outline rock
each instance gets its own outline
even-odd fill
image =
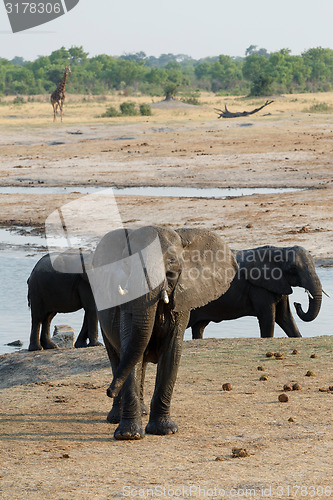
[[[258,366],[257,369],[259,371],[264,371],[265,370],[263,366]]]
[[[225,391],[231,391],[232,389],[232,384],[230,383],[225,383],[222,385],[222,389]]]
[[[315,376],[317,375],[313,372],[314,371],[309,370],[308,370],[306,374],[304,375],[308,377]]]
[[[217,456],[215,459],[215,461],[224,461],[227,459],[223,456]]]
[[[290,384],[285,384],[283,388],[283,389],[285,392],[292,391],[293,389],[292,385]]]
[[[288,402],[289,400],[289,396],[288,398],[287,394],[283,393],[279,395],[278,400],[281,402]]]
[[[281,352],[278,352],[274,353],[274,355],[275,359],[279,359],[277,360],[283,359],[283,354]]]
[[[5,345],[10,346],[17,347],[21,347],[23,346],[23,342],[21,340],[18,340],[11,342]]]
[[[291,354],[294,355],[298,355],[299,353],[300,352],[296,349],[294,349]]]
[[[274,356],[274,353],[270,352],[266,352],[266,357],[270,358]]]
[[[302,390],[301,389],[301,385],[298,383],[294,383],[292,387],[294,391]]]
[[[288,422],[295,422],[295,419],[292,417],[291,416],[288,420]]]
[[[68,325],[56,325],[53,333],[52,340],[58,347],[63,348],[74,348],[74,343],[75,339],[74,330]]]
[[[266,375],[262,375],[259,380],[262,381],[266,381],[270,378]]]
[[[310,358],[315,359],[313,358],[317,358],[317,354],[313,353],[315,354],[311,354]]]

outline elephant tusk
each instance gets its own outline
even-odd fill
[[[166,290],[163,290],[161,294],[162,300],[163,298],[164,303],[168,304],[169,302],[169,298]]]
[[[120,286],[122,285],[118,285],[118,290],[119,294],[123,296],[128,294],[128,290],[126,289],[124,289]]]
[[[322,291],[329,299],[330,297],[330,295],[326,292],[324,292],[326,291],[322,289]]]
[[[306,289],[305,290],[305,291],[311,299],[315,299],[314,298],[310,292]]]

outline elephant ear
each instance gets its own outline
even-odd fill
[[[235,259],[227,244],[217,235],[206,230],[192,229],[177,229],[176,231],[180,237],[183,249],[179,257],[180,273],[173,292],[173,307],[175,311],[188,311],[202,306],[219,297],[227,291],[233,279],[238,267]]]
[[[236,257],[239,265],[239,275],[248,281],[253,285],[267,290],[273,293],[284,295],[292,293],[292,289],[284,274],[285,262],[285,254],[283,248],[269,246],[265,246],[238,252]]]

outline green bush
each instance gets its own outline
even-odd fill
[[[24,98],[20,96],[18,96],[14,98],[13,103],[14,104],[18,105],[23,104],[25,103]]]
[[[141,104],[139,108],[140,114],[140,115],[145,116],[151,116],[152,114],[151,106],[148,104]]]
[[[320,103],[317,103],[313,104],[310,108],[305,110],[306,112],[313,113],[328,113],[332,112],[332,106],[331,106],[324,102]]]
[[[102,114],[102,117],[116,117],[120,116],[120,114],[115,107],[111,106],[108,108],[107,108],[106,112]]]
[[[181,101],[186,104],[195,105],[200,105],[200,104],[199,100],[195,97],[193,96],[189,96],[191,97],[182,98]]]
[[[137,108],[136,110],[135,104],[134,102],[128,101],[129,102],[124,102],[120,104],[120,106],[121,114],[127,116],[136,116],[138,113]]]

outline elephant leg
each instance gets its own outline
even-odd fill
[[[42,350],[43,348],[40,342],[39,335],[41,323],[40,319],[36,319],[36,315],[32,311],[31,316],[32,316],[31,325],[31,329],[30,340],[28,350],[31,351]]]
[[[87,312],[85,311],[83,324],[81,328],[80,332],[75,343],[75,348],[82,348],[87,347],[88,329],[88,323]]]
[[[204,330],[206,327],[210,322],[211,321],[207,321],[201,320],[203,321],[199,321],[192,326],[192,339],[202,339],[203,337]]]
[[[275,310],[275,304],[269,304],[265,310],[260,311],[257,315],[259,323],[260,330],[260,334],[262,338],[272,338],[274,335],[274,327],[276,311]]]
[[[291,312],[290,307],[288,295],[284,295],[281,300],[276,307],[276,323],[281,327],[288,337],[301,337],[301,334],[296,324]]]
[[[112,424],[119,424],[121,417],[121,390],[117,397],[113,399],[113,404],[111,409],[107,416],[107,421]],[[102,334],[104,342],[110,362],[113,374],[115,373],[117,368],[119,364],[119,357],[116,351],[113,347],[104,333],[102,328]]]
[[[124,383],[121,391],[122,397],[122,408],[121,419],[119,425],[115,431],[114,436],[116,440],[136,440],[144,438],[144,431],[142,427],[142,423],[141,406],[135,374],[135,370],[133,370]]]
[[[87,315],[88,330],[87,335],[89,340],[88,347],[103,346],[101,345],[103,344],[98,341],[98,319],[95,310],[90,310],[85,313],[85,315]]]
[[[53,318],[55,317],[56,313],[48,313],[48,314],[42,323],[41,336],[41,344],[44,349],[55,349],[57,348],[56,344],[52,342],[50,335],[50,325]]]
[[[158,362],[154,394],[151,402],[149,422],[146,427],[146,433],[164,435],[174,433],[178,431],[177,425],[171,420],[170,413],[170,407],[171,399],[181,356],[183,336],[189,320],[189,313],[184,312],[180,313],[174,313],[174,317],[175,325],[173,329],[172,336],[168,344],[163,350]]]
[[[127,378],[124,383],[121,390],[121,419],[119,425],[115,431],[114,436],[116,440],[133,440],[142,439],[145,433],[142,427],[142,413],[138,386],[137,371],[142,361],[132,371]],[[121,346],[121,351],[123,354],[131,340],[132,326],[132,320],[131,315],[125,314],[120,316],[116,321],[119,321]]]
[[[141,361],[143,362],[137,365],[136,375],[138,387],[138,389],[140,396],[140,400],[142,415],[147,415],[148,413],[148,409],[144,402],[144,387],[145,375],[147,366],[147,362]]]

